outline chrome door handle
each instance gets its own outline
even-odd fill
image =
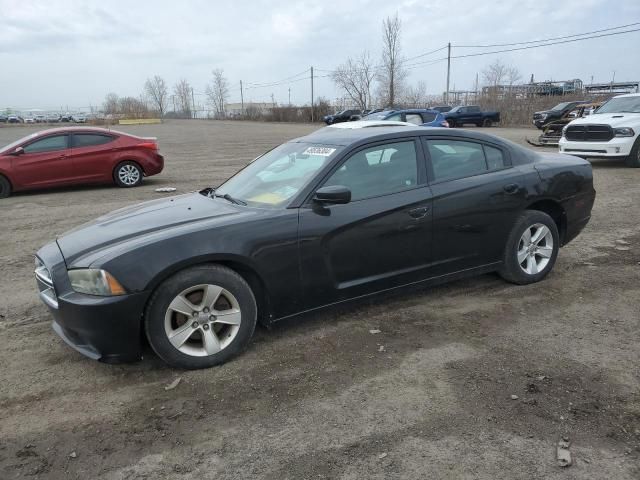
[[[412,218],[417,219],[423,218],[426,216],[430,209],[431,208],[427,206],[425,207],[419,207],[408,211],[408,213]]]

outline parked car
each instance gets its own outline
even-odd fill
[[[3,114],[0,114],[0,123],[7,123],[8,121],[8,116]]]
[[[86,123],[86,117],[82,114],[73,114],[71,117],[71,121],[72,121],[75,123]]]
[[[445,113],[445,117],[451,127],[461,127],[467,124],[473,124],[479,127],[491,127],[493,123],[500,123],[500,113],[495,111],[483,112],[479,106],[458,106]]]
[[[444,114],[434,110],[424,109],[408,109],[404,110],[392,110],[371,114],[362,119],[366,121],[379,120],[384,120],[405,122],[416,125],[436,127],[449,127],[449,125],[445,118]]]
[[[336,123],[354,120],[358,119],[361,114],[361,110],[353,109],[348,109],[336,113],[332,115],[328,115],[323,117],[323,121],[328,125]]]
[[[110,362],[139,360],[144,336],[161,359],[178,368],[202,368],[222,363],[240,352],[250,340],[258,320],[267,324],[295,315],[409,285],[434,283],[497,270],[507,281],[522,285],[540,281],[552,270],[560,247],[573,240],[588,222],[595,195],[590,164],[579,158],[557,154],[542,155],[497,137],[469,131],[381,126],[374,128],[326,128],[271,149],[220,186],[117,210],[64,234],[42,248],[36,255],[36,276],[40,297],[52,313],[54,330],[78,351],[92,358]]]
[[[449,111],[454,107],[451,106],[433,106],[428,108],[431,110],[435,110],[438,111],[442,113],[445,113]]]
[[[158,153],[157,139],[150,137],[139,137],[112,130],[84,127],[70,127],[45,130],[30,135],[0,149],[0,198],[7,197],[14,191],[18,191],[69,185],[106,183],[112,182],[121,187],[134,187],[141,184],[144,176],[156,175],[162,171],[165,159]]]
[[[46,116],[44,115],[36,115],[34,118],[36,123],[46,123]]]
[[[23,119],[20,117],[16,115],[9,115],[8,118],[7,122],[15,124],[16,123],[23,123]]]
[[[45,120],[49,123],[56,123],[60,122],[61,118],[60,114],[57,114],[53,113],[47,115]]]
[[[36,123],[35,117],[31,116],[28,116],[24,118],[24,123],[27,124],[32,124]]]
[[[533,124],[539,129],[544,129],[544,126],[551,122],[565,118],[579,105],[589,103],[586,101],[575,101],[573,102],[563,102],[558,104],[549,110],[536,112],[533,115]]]
[[[640,93],[615,96],[606,102],[592,114],[586,117],[573,120],[563,128],[559,146],[560,152],[585,157],[593,157],[623,159],[627,166],[640,168]]]

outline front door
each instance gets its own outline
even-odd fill
[[[114,162],[112,161],[113,155],[113,143],[116,138],[108,134],[96,133],[73,133],[71,145],[72,147],[71,153],[76,173],[76,178],[80,181],[108,181],[113,178]]]
[[[410,282],[424,277],[431,261],[431,191],[427,185],[423,159],[419,142],[409,139],[367,146],[349,155],[320,186],[339,185],[348,187],[352,193],[352,199],[348,204],[324,205],[312,202],[300,209],[299,222],[299,243],[302,283],[306,304],[303,308],[311,308]]]
[[[24,187],[45,187],[52,184],[70,183],[74,176],[73,162],[70,157],[69,141],[67,133],[44,137],[23,145],[24,153],[13,158],[13,164],[15,173],[16,183]]]

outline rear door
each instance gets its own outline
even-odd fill
[[[347,186],[352,192],[352,202],[339,205],[321,205],[312,201],[300,208],[299,223],[299,237],[301,272],[306,302],[305,308],[311,308],[409,282],[426,276],[431,259],[431,192],[426,182],[425,165],[419,141],[409,138],[368,145],[349,154],[318,186],[339,185]]]
[[[427,164],[433,198],[434,261],[438,263],[438,274],[449,273],[495,262],[501,259],[507,237],[520,211],[525,207],[525,191],[522,172],[511,165],[510,152],[501,145],[458,137],[423,137],[423,143],[428,160]]]
[[[109,134],[89,132],[74,132],[71,137],[71,155],[76,174],[75,178],[79,181],[110,181],[112,177],[114,165],[113,158],[114,144],[117,137]]]
[[[57,134],[39,138],[23,145],[24,153],[13,158],[13,166],[15,174],[15,184],[26,187],[34,187],[68,183],[72,182],[74,175],[73,163],[70,157],[69,134]]]

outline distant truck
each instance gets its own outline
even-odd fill
[[[444,114],[447,121],[450,127],[461,127],[466,124],[473,124],[479,127],[491,127],[493,123],[500,123],[500,113],[491,111],[487,112],[482,111],[479,106],[457,106]]]
[[[586,101],[574,101],[570,102],[563,102],[558,104],[549,110],[536,112],[533,115],[533,123],[538,129],[543,130],[546,125],[553,121],[559,120],[564,118],[579,105],[589,103]]]

